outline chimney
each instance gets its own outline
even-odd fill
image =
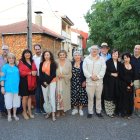
[[[37,11],[33,13],[36,13],[35,20],[35,24],[40,25],[38,26],[42,26],[42,18],[41,14],[43,14],[43,12],[39,11]]]

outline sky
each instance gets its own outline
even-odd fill
[[[90,8],[94,0],[31,0],[32,2],[32,21],[34,21],[34,15],[35,17],[34,11],[41,11],[47,16],[54,16],[54,11],[58,11],[69,17],[74,24],[74,27],[83,31],[88,32],[88,26],[83,16],[85,15]],[[3,0],[5,1],[1,1],[0,8],[0,25],[4,25],[12,23],[19,21],[25,20],[27,17],[27,0]]]

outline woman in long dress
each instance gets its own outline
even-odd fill
[[[83,107],[86,106],[87,106],[88,101],[87,100],[87,95],[85,87],[86,87],[86,79],[83,73],[82,64],[83,66],[83,61],[81,59],[81,53],[79,51],[75,51],[73,54],[74,58],[74,61],[72,63],[72,70],[71,87],[71,103],[73,108],[72,113],[72,115],[74,115],[78,113],[79,111],[80,116],[83,116],[84,115],[83,111]]]
[[[67,54],[65,50],[61,50],[58,54],[58,58],[57,62],[58,66],[56,73],[57,77],[57,85],[56,94],[57,110],[57,116],[58,118],[61,114],[62,115],[64,116],[66,111],[70,110],[71,108],[71,103],[70,90],[71,92],[70,87],[70,80],[72,75],[71,70],[72,68],[71,63],[67,58]]]
[[[129,53],[125,53],[122,55],[122,59],[124,62],[120,70],[120,84],[121,100],[121,116],[130,119],[131,116],[133,112],[134,98],[133,100],[134,94],[133,86],[134,78],[134,69],[131,64],[130,62],[131,56],[131,54]]]
[[[119,86],[118,84],[119,80],[118,75],[119,77],[119,71],[121,63],[118,60],[119,54],[118,50],[114,49],[112,52],[112,59],[111,57],[108,61],[107,59],[106,66],[106,71],[104,79],[104,89],[103,87],[104,98],[105,100],[104,101],[106,114],[110,117],[114,117],[114,114],[119,111],[119,89],[118,91]]]

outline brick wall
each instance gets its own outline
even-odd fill
[[[18,61],[21,57],[22,52],[26,47],[27,49],[27,39],[25,34],[20,34],[22,35],[4,35],[3,40],[4,44],[8,45],[9,47],[10,52],[14,53],[16,56],[16,57]],[[32,46],[37,43],[41,45],[42,46],[42,50],[46,50],[47,49],[51,51],[54,55],[56,57],[59,50],[60,50],[61,46],[61,41],[59,40],[57,40],[53,38],[46,35],[37,34],[33,34],[32,39]],[[2,37],[0,37],[0,46],[2,46]],[[34,54],[34,50],[32,47],[32,51]],[[0,50],[0,55],[1,53],[1,48]]]

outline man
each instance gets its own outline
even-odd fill
[[[99,55],[106,61],[110,59],[111,57],[111,56],[108,51],[110,50],[110,49],[107,43],[105,42],[104,41],[101,45],[100,51]],[[105,111],[104,104],[104,93],[102,93],[102,98],[101,96],[102,100],[101,98],[102,101],[101,102],[103,111],[104,109]],[[104,79],[102,80],[104,81]],[[105,82],[103,82],[103,83],[104,83]]]
[[[43,112],[41,113],[45,113],[43,107],[43,96],[40,82],[39,77],[39,68],[41,60],[41,55],[42,57],[41,50],[41,45],[37,44],[35,44],[34,46],[35,56],[34,54],[33,59],[37,68],[38,73],[37,74],[37,87],[35,92],[36,104],[36,112],[35,113],[37,114]]]
[[[99,55],[104,58],[105,61],[109,60],[111,57],[111,56],[108,52],[110,48],[109,48],[107,43],[103,42],[101,45],[101,47]]]
[[[7,62],[7,54],[9,53],[9,49],[7,45],[3,45],[2,48],[2,55],[0,57],[0,77],[2,75],[1,70],[2,66]],[[6,110],[5,108],[4,97],[4,96],[1,92],[1,84],[0,87],[0,117],[3,115]]]
[[[106,69],[106,65],[104,60],[103,58],[99,56],[99,47],[97,45],[93,45],[90,49],[90,55],[85,58],[83,64],[83,71],[86,78],[86,89],[88,96],[88,113],[87,118],[91,118],[93,113],[94,97],[94,94],[96,97],[96,115],[99,117],[103,117],[101,113],[101,98],[103,86],[103,78],[105,74]]]
[[[136,89],[140,88],[140,45],[135,45],[134,50],[134,54],[131,59],[132,66],[134,67],[134,75],[135,73],[134,78],[134,85],[135,89]]]

